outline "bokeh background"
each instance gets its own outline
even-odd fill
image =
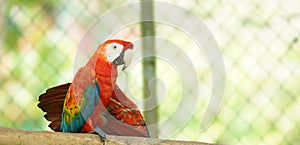
[[[226,88],[223,105],[217,118],[206,131],[202,132],[198,130],[211,90],[211,70],[204,56],[192,42],[188,36],[179,30],[162,24],[157,24],[155,30],[157,34],[175,43],[186,52],[188,56],[194,59],[199,81],[200,99],[195,113],[185,126],[169,139],[199,141],[212,143],[233,144],[300,144],[300,138],[300,82],[300,44],[299,40],[300,30],[300,1],[296,0],[277,1],[271,0],[248,0],[244,1],[232,0],[225,1],[217,0],[206,1],[198,0],[181,1],[177,0],[161,0],[184,8],[198,16],[211,30],[222,51],[226,70]],[[94,0],[68,1],[64,0],[54,1],[27,1],[15,0],[7,1],[1,0],[0,26],[0,125],[28,130],[50,130],[47,126],[48,122],[43,118],[43,112],[37,108],[38,96],[48,88],[60,84],[72,81],[74,61],[78,46],[87,29],[104,13],[119,6],[132,2],[120,0],[111,1],[107,0],[99,1]],[[157,60],[157,76],[166,82],[166,97],[158,110],[159,120],[166,120],[171,115],[178,101],[184,101],[184,96],[178,96],[180,89],[180,80],[174,79],[177,75],[173,68],[161,60]],[[117,38],[123,38],[129,40],[135,40],[141,36],[140,27],[137,23],[113,35]],[[129,79],[132,94],[138,98],[142,95],[141,88],[141,79]],[[142,77],[140,67],[136,67],[129,75],[137,78]],[[169,121],[174,127],[178,124]],[[125,18],[119,15],[120,21]]]

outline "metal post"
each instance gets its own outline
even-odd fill
[[[142,0],[141,7],[141,28],[142,36],[144,39],[142,41],[142,52],[143,56],[155,55],[155,26],[153,21],[147,21],[149,20],[153,20],[154,15],[153,10],[153,1],[151,0]],[[154,87],[153,86],[150,90],[149,82],[156,77],[156,62],[154,57],[147,57],[143,59],[142,67],[143,69],[143,92],[144,98],[146,98],[150,97],[150,103],[146,103],[144,104],[145,108],[152,108],[157,105],[156,90],[156,86],[155,81],[150,82]],[[146,110],[145,114],[145,118],[148,125],[155,124],[158,122],[158,113],[156,108],[155,108],[151,110]],[[148,127],[151,137],[158,137],[158,128],[152,127]]]

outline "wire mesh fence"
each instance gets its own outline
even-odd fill
[[[300,2],[296,0],[278,1],[263,0],[245,1],[221,1],[217,0],[207,1],[194,0],[190,1],[164,1],[182,7],[198,16],[210,29],[214,35],[222,51],[226,69],[226,88],[223,105],[218,116],[208,129],[203,132],[197,131],[211,92],[212,81],[211,70],[202,51],[197,46],[190,37],[179,29],[159,23],[155,24],[155,31],[157,35],[172,42],[181,48],[186,55],[192,60],[196,70],[199,82],[199,98],[194,114],[184,126],[170,138],[173,139],[192,140],[216,143],[241,144],[298,144],[300,140],[300,116],[299,112],[300,106],[299,91],[300,69],[298,65],[300,61],[300,46],[299,42],[300,22]],[[0,126],[5,126],[31,130],[50,130],[47,126],[48,122],[43,118],[43,112],[37,108],[37,98],[46,88],[72,81],[73,73],[74,57],[81,39],[90,25],[104,13],[119,6],[130,3],[132,1],[67,1],[62,0],[58,1],[31,2],[21,1],[0,1],[1,8],[0,19],[0,99]],[[161,59],[157,59],[157,76],[165,83],[165,96],[159,107],[159,121],[166,120],[175,111],[177,103],[190,96],[176,96],[182,92],[180,85],[181,81],[175,70]],[[139,62],[129,73],[129,84],[131,93],[139,98],[142,94],[141,64]],[[133,24],[126,29],[120,31],[112,36],[134,41],[141,36],[139,24]],[[171,53],[181,59],[181,52],[177,51]],[[169,121],[172,126],[182,126],[174,121]],[[120,15],[118,20],[123,21],[126,17]],[[181,22],[186,22],[184,18],[179,18]]]

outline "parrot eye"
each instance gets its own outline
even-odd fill
[[[113,49],[116,49],[118,47],[115,45],[114,44]]]

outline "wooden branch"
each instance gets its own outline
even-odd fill
[[[3,127],[0,127],[0,144],[13,145],[20,145],[18,144],[27,145],[50,145],[54,144],[65,145],[70,144],[75,145],[79,144],[90,145],[96,144],[101,145],[103,144],[98,136],[94,134],[72,133],[51,132],[47,131],[24,131],[22,130]],[[208,145],[210,144],[197,142],[178,141],[164,140],[152,138],[129,137],[121,136],[117,136],[107,135],[106,145],[135,144],[146,145],[150,144],[173,145],[191,145],[195,144],[200,145]]]

